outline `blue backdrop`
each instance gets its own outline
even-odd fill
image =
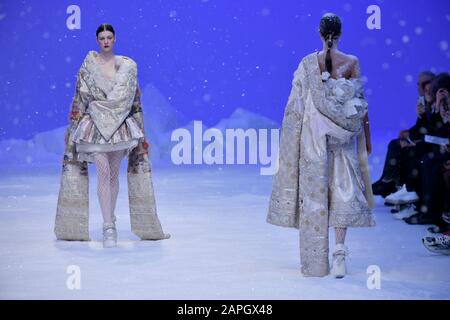
[[[115,27],[117,38],[116,53],[132,57],[138,64],[141,87],[151,83],[166,97],[170,104],[190,120],[202,120],[208,127],[230,115],[238,106],[281,122],[283,111],[291,86],[292,74],[302,57],[322,47],[317,30],[321,15],[329,11],[337,13],[343,20],[343,33],[340,44],[340,50],[359,56],[363,74],[369,79],[366,86],[373,131],[392,130],[411,125],[415,118],[416,76],[419,71],[429,69],[435,72],[449,71],[450,62],[449,36],[450,16],[449,0],[417,1],[318,1],[258,0],[124,1],[25,1],[1,0],[0,5],[0,89],[0,138],[29,138],[38,132],[53,129],[67,124],[67,115],[74,89],[76,73],[88,50],[96,50],[95,29],[101,23],[110,23]],[[381,9],[381,30],[369,30],[366,26],[367,6],[377,4]],[[81,10],[81,30],[69,30],[66,26],[67,6],[77,4]]]

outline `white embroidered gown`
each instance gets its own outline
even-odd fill
[[[78,159],[82,161],[94,162],[94,155],[98,152],[106,152],[122,150],[127,157],[130,153],[145,136],[134,117],[128,116],[113,134],[110,139],[106,140],[102,135],[86,109],[83,115],[74,131],[72,138],[78,155]],[[91,51],[89,57],[89,66],[96,86],[102,90],[107,95],[112,91],[116,83],[117,71],[115,77],[111,79],[104,75],[100,69],[98,63],[94,60],[98,53]],[[120,68],[123,59],[126,59],[121,56],[115,56],[115,63],[116,69]]]

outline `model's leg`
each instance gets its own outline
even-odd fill
[[[112,223],[111,208],[111,202],[110,171],[110,166],[108,157],[106,153],[97,153],[94,158],[95,163],[97,172],[97,177],[98,181],[97,192],[102,213],[103,217],[105,223]]]
[[[344,244],[347,230],[347,228],[335,228],[335,240],[336,244]]]
[[[116,205],[118,195],[119,191],[119,174],[121,161],[123,157],[123,150],[118,150],[120,151],[108,152],[110,168],[110,178],[111,200],[111,215],[114,221],[115,216],[114,213]]]
[[[331,273],[334,277],[338,278],[342,278],[345,276],[346,272],[345,258],[348,253],[348,249],[344,244],[347,228],[335,227],[335,236],[336,244],[335,248],[333,252],[333,260],[331,269]]]

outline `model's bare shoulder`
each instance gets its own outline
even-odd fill
[[[347,55],[349,60],[351,73],[351,76],[356,78],[360,76],[360,66],[358,57],[354,55],[349,55],[351,54]]]
[[[352,66],[354,66],[358,64],[359,64],[359,60],[357,56],[355,55],[349,54],[345,54],[346,58],[348,61],[348,62],[352,64]]]

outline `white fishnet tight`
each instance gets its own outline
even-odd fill
[[[124,150],[118,150],[120,151],[104,152],[95,153],[94,160],[97,172],[98,181],[97,192],[102,213],[103,218],[105,223],[111,223],[115,208],[119,190],[119,174],[120,164],[124,154]]]

